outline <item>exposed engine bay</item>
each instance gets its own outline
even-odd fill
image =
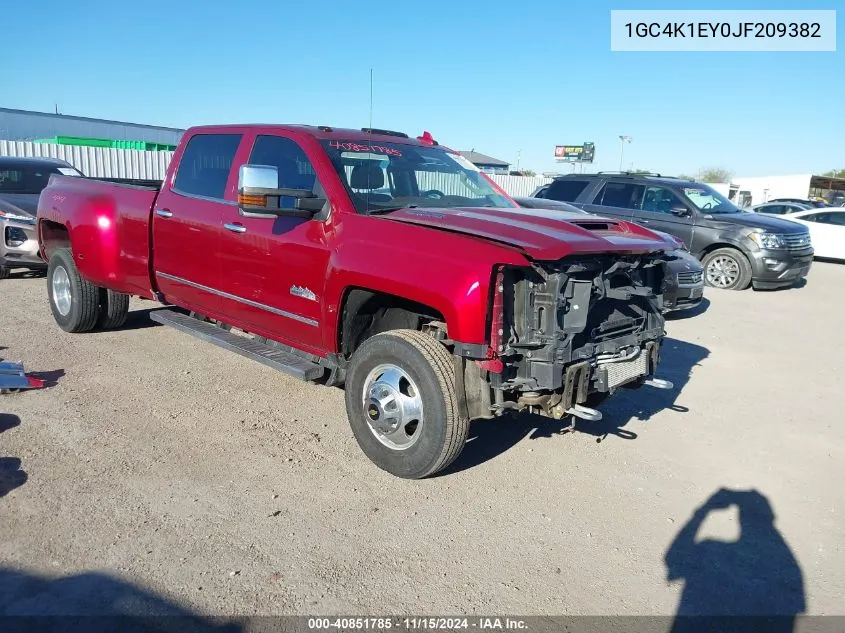
[[[557,418],[584,413],[580,417],[601,416],[588,406],[600,401],[621,387],[638,387],[645,383],[664,388],[671,383],[653,378],[659,362],[660,345],[665,334],[662,307],[663,263],[673,258],[670,254],[654,253],[649,255],[572,257],[556,262],[535,263],[532,267],[500,267],[495,274],[490,346],[501,361],[501,372],[487,372],[483,378],[491,392],[490,402],[482,405],[495,415],[510,409],[527,410]]]

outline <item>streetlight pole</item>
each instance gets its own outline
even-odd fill
[[[626,143],[632,143],[632,136],[620,135],[619,138],[621,142],[620,164],[619,171],[622,172],[623,170],[624,151],[624,147]]]

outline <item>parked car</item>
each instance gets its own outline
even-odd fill
[[[770,202],[759,204],[748,208],[748,212],[763,213],[771,215],[778,215],[782,216],[786,214],[804,210],[816,208],[815,206],[804,203],[794,202],[788,202],[770,201]]]
[[[660,268],[676,244],[638,225],[619,220],[599,228],[593,218],[566,219],[526,214],[470,162],[431,138],[381,130],[349,130],[326,127],[233,125],[190,128],[182,137],[160,189],[53,176],[38,205],[39,252],[48,265],[47,293],[54,320],[68,333],[121,326],[132,294],[173,306],[151,312],[152,318],[299,378],[345,387],[348,419],[362,451],[381,468],[399,477],[421,478],[444,469],[465,445],[470,420],[526,409],[557,418],[600,419],[602,413],[586,405],[625,387],[672,388],[656,376],[665,321],[659,310]],[[101,291],[109,295],[105,304],[96,300]]]
[[[796,203],[802,205],[804,205],[809,208],[814,207],[825,207],[829,206],[826,201],[812,199],[790,198],[774,198],[776,199],[769,200],[768,203]]]
[[[39,195],[46,186],[52,174],[62,174],[70,176],[82,175],[73,166],[62,160],[47,158],[28,158],[0,156],[0,234],[3,238],[0,242],[0,279],[7,279],[12,269],[46,270],[46,264],[38,255],[37,241],[35,233],[35,214]]]
[[[660,234],[668,240],[676,243],[677,248],[670,252],[675,258],[664,263],[664,279],[662,288],[664,313],[695,308],[700,305],[703,299],[704,279],[704,270],[701,262],[690,253],[682,242],[673,236],[651,229],[656,233]],[[591,214],[568,203],[543,198],[527,197],[513,197],[520,206],[535,209],[547,209],[560,211],[565,218],[568,213],[583,216]]]
[[[534,192],[533,196],[569,202],[589,212],[623,219],[671,234],[682,241],[693,255],[703,263],[706,283],[712,287],[741,291],[751,285],[757,289],[790,286],[807,276],[812,264],[813,250],[809,233],[806,228],[776,217],[741,210],[724,196],[706,184],[676,178],[662,177],[658,174],[598,173],[594,174],[570,174],[558,177]]]
[[[845,207],[827,207],[801,210],[795,211],[781,217],[787,220],[799,223],[809,230],[813,244],[815,257],[820,258],[832,259],[841,261],[845,260]]]

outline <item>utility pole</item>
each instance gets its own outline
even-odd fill
[[[626,143],[632,143],[632,137],[625,135],[620,135],[619,138],[621,142],[620,164],[619,171],[621,172],[623,171],[624,149]]]

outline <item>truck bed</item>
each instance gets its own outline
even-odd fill
[[[150,255],[150,222],[152,209],[158,194],[157,181],[148,181],[143,185],[137,180],[130,182],[112,182],[100,179],[53,175],[39,198],[38,208],[40,255],[46,261],[50,255],[44,251],[50,248],[53,228],[60,234],[65,228],[73,245],[73,255],[81,274],[96,285],[124,293],[152,297],[149,269]]]
[[[160,189],[163,182],[162,180],[150,179],[117,178],[116,178],[89,177],[88,180],[96,180],[108,183],[128,185],[145,189],[152,189],[157,191]]]

